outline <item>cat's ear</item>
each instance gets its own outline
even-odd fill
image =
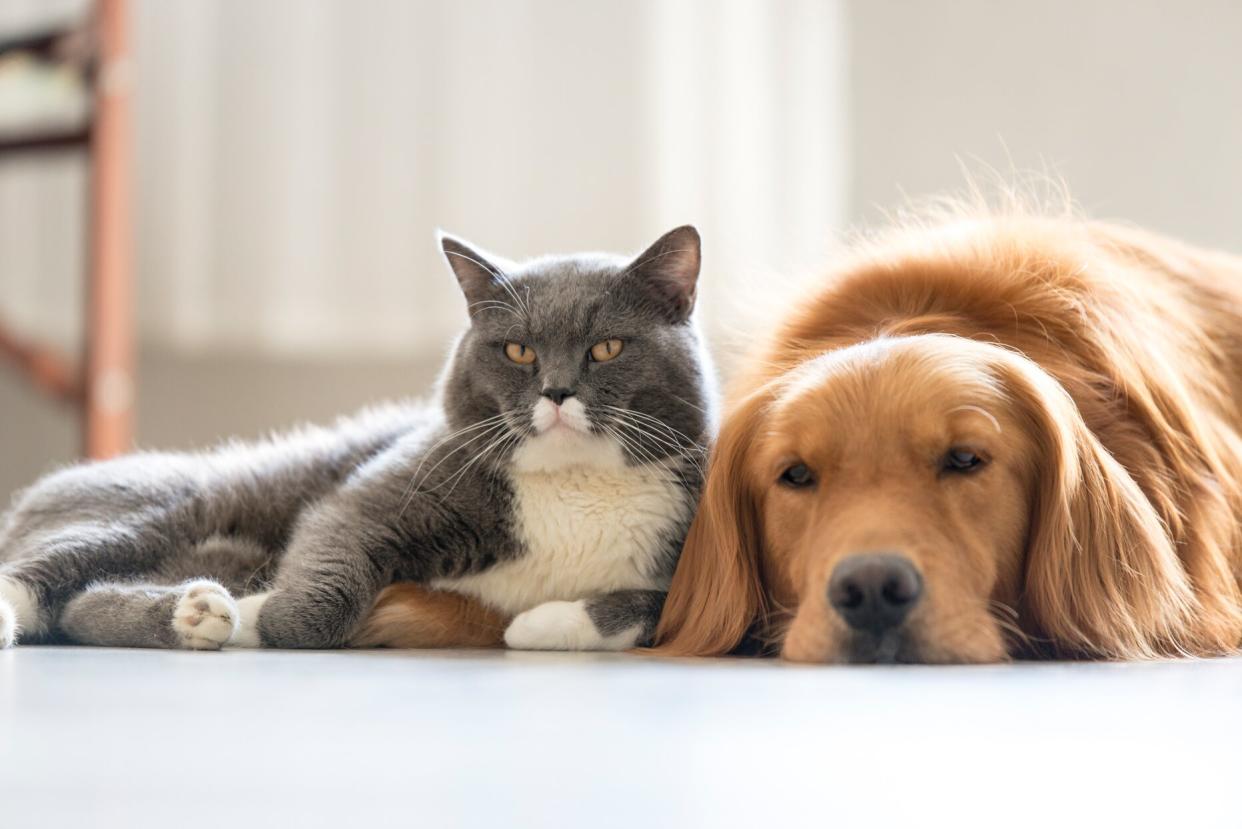
[[[651,296],[674,322],[683,322],[690,316],[695,303],[697,282],[701,265],[701,241],[698,231],[693,226],[685,225],[668,232],[635,259],[625,271],[629,277],[640,281]]]
[[[502,266],[494,263],[493,258],[460,239],[438,230],[438,241],[448,264],[456,277],[468,304],[468,308],[471,318],[481,308],[481,304],[495,297],[495,288],[507,277]]]

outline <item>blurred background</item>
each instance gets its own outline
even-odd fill
[[[583,249],[638,251],[676,223],[697,223],[705,237],[704,318],[715,341],[737,340],[736,299],[778,275],[820,267],[842,230],[875,221],[907,197],[961,189],[965,171],[1034,169],[1064,178],[1077,201],[1092,215],[1129,220],[1200,243],[1242,251],[1242,5],[1230,0],[1041,0],[818,0],[101,0],[0,0],[0,44],[23,45],[0,54],[0,496],[83,452],[83,417],[98,421],[97,455],[133,440],[141,447],[187,447],[343,413],[372,400],[424,393],[466,315],[433,241],[439,226],[512,258]],[[86,383],[71,374],[88,344]]]

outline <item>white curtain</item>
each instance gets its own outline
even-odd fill
[[[138,280],[141,335],[150,346],[305,353],[403,353],[440,343],[465,319],[457,292],[435,249],[433,231],[440,226],[513,258],[574,249],[637,250],[677,223],[695,222],[704,233],[706,313],[724,321],[737,289],[764,273],[812,264],[845,214],[846,190],[844,23],[836,0],[443,0],[134,0]],[[37,333],[61,337],[73,329],[81,207],[74,200],[81,176],[71,163],[44,162],[0,168],[0,314]],[[0,0],[28,8],[40,0]]]

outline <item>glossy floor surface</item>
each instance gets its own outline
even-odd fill
[[[799,667],[771,661],[665,662],[633,656],[454,652],[187,652],[21,647],[0,653],[0,827],[57,827],[582,826],[1242,826],[1242,659],[1137,665],[1031,664],[977,667]]]

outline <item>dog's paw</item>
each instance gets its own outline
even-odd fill
[[[634,646],[638,632],[625,632],[611,636],[602,635],[588,614],[585,601],[552,601],[541,604],[518,615],[506,629],[504,637],[507,646],[513,649],[530,650],[621,650]]]
[[[16,642],[17,636],[17,622],[15,609],[5,600],[0,597],[0,650],[13,646]]]
[[[238,626],[239,614],[237,606],[227,590],[212,581],[198,581],[185,584],[185,592],[174,609],[172,625],[180,646],[188,649],[207,650],[217,650],[233,636]]]

